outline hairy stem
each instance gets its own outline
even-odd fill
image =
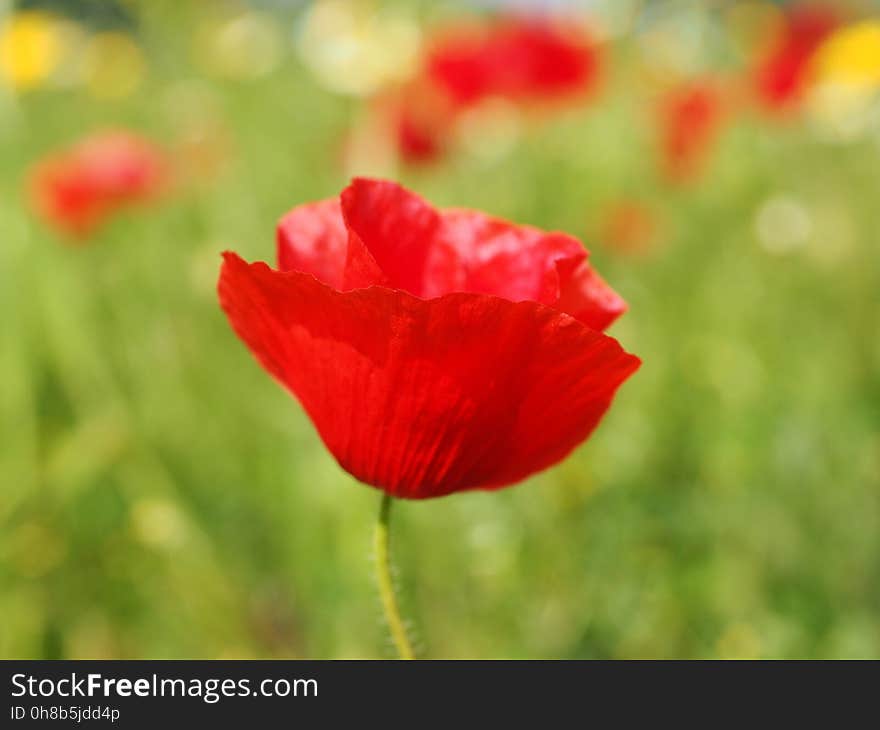
[[[374,546],[378,586],[385,617],[400,659],[413,659],[414,655],[400,611],[394,587],[391,570],[389,527],[390,513],[393,499],[387,492],[382,498],[379,515],[374,534]]]

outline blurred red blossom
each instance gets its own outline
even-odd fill
[[[405,162],[414,163],[428,162],[434,160],[440,155],[444,145],[441,134],[428,122],[421,120],[403,107],[395,117],[395,130],[398,149],[402,158]]]
[[[72,236],[82,238],[92,233],[110,216],[123,207],[152,200],[164,190],[170,181],[170,161],[164,151],[150,141],[131,132],[114,130],[97,133],[82,140],[67,149],[52,154],[35,164],[29,176],[29,191],[33,209],[50,225]]]
[[[382,96],[376,107],[387,122],[376,128],[384,128],[394,142],[399,159],[413,165],[436,161],[453,146],[458,122],[467,111],[491,99],[500,99],[531,108],[583,98],[596,90],[600,74],[600,50],[586,29],[573,23],[563,24],[546,18],[504,17],[470,24],[458,24],[438,32],[427,45],[421,69],[416,77],[402,87]]]
[[[662,170],[667,179],[676,182],[688,182],[697,177],[702,171],[708,156],[716,142],[724,116],[723,100],[718,85],[709,81],[692,81],[676,87],[661,99],[659,110],[659,136]]]
[[[448,100],[423,79],[416,80],[382,99],[377,106],[385,119],[400,159],[407,164],[419,164],[433,162],[442,156],[450,145],[455,112]]]
[[[770,45],[769,50],[759,58],[754,71],[754,87],[759,103],[767,109],[775,111],[786,111],[798,105],[809,85],[813,58],[821,45],[839,25],[838,13],[826,5],[801,5],[794,7],[787,12],[777,36]]]
[[[569,98],[582,95],[595,89],[599,76],[600,60],[598,47],[587,31],[573,23],[564,24],[543,18],[503,18],[492,23],[451,28],[438,35],[427,52],[426,71],[430,79],[459,106],[467,106],[494,95],[520,102],[532,102]]]
[[[624,311],[625,303],[590,267],[584,247],[571,236],[508,223],[475,211],[438,209],[395,183],[358,178],[335,199],[299,206],[282,218],[277,233],[278,271],[226,252],[218,286],[220,302],[233,328],[267,370],[299,399],[331,453],[353,476],[394,496],[421,499],[477,488],[493,489],[512,484],[561,460],[596,428],[618,388],[641,364],[602,330]]]
[[[599,221],[597,237],[605,247],[617,253],[628,255],[642,255],[652,250],[658,242],[660,223],[656,212],[647,204],[635,198],[624,198],[609,202],[602,212]]]

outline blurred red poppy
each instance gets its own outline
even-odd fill
[[[656,213],[649,205],[635,198],[624,198],[611,202],[601,213],[597,235],[602,244],[615,252],[627,255],[639,255],[648,253],[656,246],[659,235],[659,220]]]
[[[397,153],[403,162],[414,165],[433,162],[443,155],[450,143],[455,111],[447,100],[423,79],[417,79],[381,100],[377,106],[390,125]]]
[[[169,180],[170,165],[165,153],[151,142],[132,133],[121,131],[109,131],[90,136],[67,149],[49,156],[35,165],[29,177],[29,189],[32,204],[38,214],[51,225],[66,233],[79,237],[89,235],[112,214],[122,207],[152,199],[164,189]]]
[[[572,237],[496,220],[476,211],[440,211],[395,183],[357,179],[336,199],[297,207],[280,221],[277,238],[279,271],[260,262],[249,264],[227,251],[218,284],[219,298],[232,326],[265,368],[299,399],[327,446],[343,468],[362,481],[401,498],[427,498],[475,488],[494,489],[516,482],[559,461],[592,432],[609,406],[617,387],[639,367],[639,359],[623,351],[617,341],[599,331],[622,313],[626,305],[590,267],[583,246]]]
[[[694,179],[702,170],[708,155],[716,141],[723,116],[723,111],[721,95],[714,84],[706,82],[691,82],[674,89],[662,99],[659,112],[659,128],[662,165],[665,176],[672,181],[685,182]]]
[[[407,83],[376,100],[373,116],[382,122],[374,126],[390,136],[399,159],[406,164],[419,165],[436,161],[454,146],[457,124],[465,111],[490,98],[501,98],[510,102],[534,106],[580,97],[595,90],[599,76],[599,49],[586,30],[571,23],[565,26],[544,18],[504,18],[499,20],[467,25],[457,25],[442,32],[430,43],[420,73]]]
[[[397,147],[401,157],[406,163],[423,163],[435,160],[441,153],[444,145],[441,134],[430,124],[424,123],[405,109],[401,109],[399,114],[395,120]]]
[[[765,108],[777,111],[789,110],[800,102],[808,86],[812,61],[818,48],[837,26],[839,22],[836,12],[826,5],[803,5],[792,8],[785,17],[781,30],[769,50],[757,63],[754,78],[755,89],[758,100]]]
[[[452,28],[437,38],[428,53],[426,68],[429,78],[459,106],[467,106],[493,95],[524,102],[561,99],[583,94],[594,89],[599,78],[600,60],[598,47],[587,31],[573,23],[561,24],[538,18],[507,18],[491,24]]]

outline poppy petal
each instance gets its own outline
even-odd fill
[[[550,305],[554,305],[560,295],[560,276],[571,271],[588,256],[581,243],[569,235],[558,233],[546,233],[530,226],[512,224],[474,211],[450,210],[443,213],[443,237],[458,254],[466,272],[465,291],[490,294],[514,301],[530,300]]]
[[[344,224],[338,197],[327,200],[298,206],[285,215],[279,222],[276,233],[278,266],[281,271],[295,270],[310,273],[319,280],[335,288],[341,288],[348,246],[348,234]]]
[[[350,242],[348,266],[361,274],[356,276],[348,273],[346,277],[347,286],[364,286],[377,282],[363,276],[363,271],[372,272],[375,279],[378,272],[370,264],[367,253],[382,274],[382,278],[389,286],[405,290],[417,296],[423,296],[426,270],[440,221],[439,213],[424,200],[395,183],[357,178],[341,193],[341,207],[346,226],[353,235],[354,242]]]
[[[467,489],[500,487],[517,481],[560,460],[595,429],[619,385],[639,367],[639,359],[623,351],[617,341],[580,323],[574,318],[534,302],[513,302],[483,294],[454,293],[427,301],[381,285],[340,293],[304,273],[274,271],[262,263],[248,264],[233,253],[226,253],[219,283],[219,299],[233,327],[263,365],[298,398],[338,463],[360,480],[400,497],[427,498]]]
[[[583,261],[572,273],[563,285],[559,299],[554,306],[576,318],[593,329],[603,331],[627,310],[627,304],[604,280],[587,261]]]

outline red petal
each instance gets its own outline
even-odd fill
[[[462,261],[466,274],[464,289],[469,292],[491,294],[514,301],[529,300],[553,306],[560,296],[560,276],[571,272],[588,255],[582,245],[574,238],[560,233],[546,233],[533,227],[516,225],[472,211],[444,211],[443,218],[443,237],[457,253]]]
[[[593,329],[603,331],[628,309],[626,303],[587,262],[583,261],[575,270],[563,285],[560,297],[554,306],[561,311],[568,313]]]
[[[285,215],[278,224],[276,237],[278,266],[283,271],[293,270],[310,273],[328,285],[338,289],[342,287],[348,242],[348,234],[343,222],[339,200],[334,199],[298,206]]]
[[[249,264],[227,252],[219,283],[220,301],[233,327],[265,367],[299,398],[327,446],[342,466],[359,479],[400,497],[425,498],[473,488],[494,488],[513,483],[560,460],[591,433],[608,407],[617,388],[641,363],[637,358],[624,352],[617,342],[566,315],[532,302],[513,303],[493,296],[455,293],[427,301],[381,286],[341,293],[302,273],[273,271],[262,263]]]
[[[350,247],[347,267],[357,272],[357,276],[347,273],[345,286],[366,286],[372,283],[387,283],[392,287],[403,289],[417,296],[423,296],[427,265],[440,223],[440,217],[436,210],[419,197],[394,183],[356,178],[341,194],[341,208],[346,225],[357,240]],[[381,278],[371,261],[381,270]]]

